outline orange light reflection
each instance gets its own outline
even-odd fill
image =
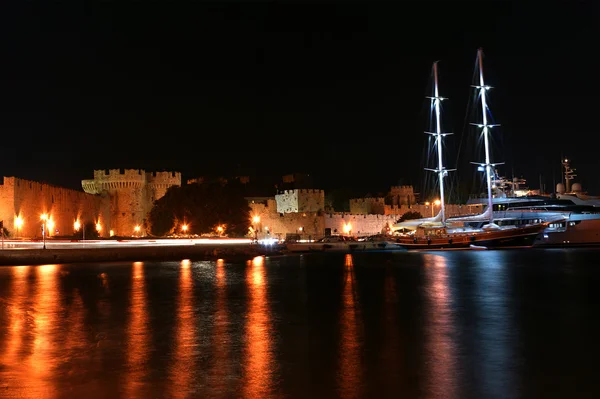
[[[430,309],[424,314],[428,315],[427,321],[425,350],[426,356],[425,362],[430,368],[427,372],[427,391],[431,397],[456,397],[455,377],[456,373],[454,343],[451,338],[453,334],[453,322],[451,312],[451,298],[448,283],[448,271],[445,257],[433,254],[424,254],[426,278],[426,285],[425,290]]]
[[[56,338],[60,335],[58,331],[61,327],[59,322],[61,309],[60,310],[59,272],[60,267],[56,265],[45,265],[36,267],[36,292],[33,304],[33,326],[28,327],[33,329],[33,348],[27,363],[27,371],[23,375],[24,380],[21,385],[27,388],[27,396],[50,398],[58,396],[58,388],[53,384],[57,381],[54,378],[57,360],[61,358],[58,354]]]
[[[169,397],[174,398],[188,398],[191,384],[193,380],[194,361],[196,354],[196,349],[195,336],[196,330],[194,324],[194,305],[193,278],[191,264],[190,260],[181,260],[179,280],[179,293],[176,310],[176,320],[173,364],[170,369],[171,391]]]
[[[30,270],[30,266],[16,266],[11,268],[13,275],[10,295],[7,302],[8,306],[8,318],[7,335],[5,340],[6,344],[6,348],[2,351],[2,363],[15,371],[14,375],[9,377],[4,383],[10,388],[15,388],[24,386],[26,382],[21,379],[27,379],[27,373],[26,369],[19,370],[19,366],[22,361],[20,354],[26,350],[26,338],[28,334],[28,330],[27,326],[29,314],[25,307],[28,301],[28,297],[27,293],[29,286],[27,279]]]
[[[346,254],[345,259],[345,265],[346,269],[344,287],[342,295],[342,307],[340,317],[341,341],[339,356],[340,361],[338,379],[338,387],[341,397],[347,398],[352,397],[361,397],[361,369],[360,348],[358,338],[359,332],[358,321],[359,317],[358,313],[357,304],[353,258],[351,254]]]
[[[228,315],[226,289],[227,283],[226,278],[225,263],[223,259],[218,259],[216,263],[215,283],[216,287],[215,310],[215,315],[212,341],[214,350],[214,363],[209,375],[210,385],[214,390],[214,396],[218,396],[225,392],[236,393],[229,391],[233,388],[227,380],[227,376],[235,374],[231,371],[230,354],[229,320]]]
[[[145,284],[144,267],[143,262],[134,262],[132,269],[132,283],[130,295],[130,305],[129,322],[127,328],[127,362],[126,375],[124,376],[125,384],[126,397],[130,398],[139,397],[149,397],[141,390],[144,386],[144,379],[148,370],[147,365],[149,354],[151,337],[148,323],[149,319],[147,305],[147,296]]]
[[[250,291],[249,308],[246,326],[246,335],[247,335],[244,366],[244,373],[246,382],[244,388],[246,398],[262,398],[271,396],[273,369],[270,329],[270,320],[265,279],[264,257],[255,257],[247,269],[246,281]]]

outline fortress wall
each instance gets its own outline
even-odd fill
[[[91,193],[101,193],[105,192],[110,196],[111,222],[110,229],[118,236],[128,236],[135,235],[135,226],[143,226],[148,213],[152,208],[154,202],[164,196],[169,187],[176,186],[181,186],[181,172],[146,172],[141,169],[111,169],[109,170],[94,170],[94,180],[82,180],[82,185],[85,191]]]
[[[355,214],[384,214],[385,210],[384,198],[360,198],[356,199],[349,199],[350,213]]]
[[[298,194],[297,190],[285,190],[285,191],[275,196],[276,201],[277,205],[277,212],[282,213],[294,213],[299,211],[298,205]]]
[[[83,222],[99,222],[103,227],[110,224],[109,199],[105,196],[96,196],[87,194],[83,192],[12,177],[5,177],[3,187],[0,191],[5,194],[10,191],[12,186],[13,196],[12,200],[2,195],[2,209],[10,209],[6,213],[12,213],[12,216],[6,218],[5,225],[13,234],[17,235],[17,228],[15,224],[15,218],[19,216],[24,223],[18,232],[19,237],[41,237],[41,215],[46,213],[54,225],[52,229],[48,228],[48,236],[57,235],[70,235],[74,233],[74,223],[77,219]],[[109,232],[104,228],[102,234],[107,237]]]
[[[13,230],[15,213],[14,204],[15,192],[14,194],[15,177],[2,177],[2,181],[0,187],[0,220],[3,220],[4,227],[5,227],[12,232]]]
[[[399,217],[398,215],[372,215],[335,213],[333,214],[328,214],[324,216],[324,224],[325,228],[330,228],[332,234],[345,234],[345,226],[349,226],[350,230],[349,234],[355,236],[361,236],[377,234],[384,232],[388,226],[394,225]]]
[[[317,213],[288,213],[283,215],[277,214],[270,214],[265,219],[261,219],[262,223],[262,233],[265,234],[265,227],[267,227],[272,236],[285,238],[287,233],[294,234],[301,234],[306,236],[319,237],[324,236],[324,222],[323,217]]]
[[[298,191],[298,212],[316,212],[324,210],[325,202],[325,195],[323,190],[311,189],[302,189]]]
[[[148,204],[148,211],[150,211],[154,202],[155,201],[163,197],[168,189],[173,186],[181,186],[181,173],[177,172],[146,172],[147,196],[146,200]]]
[[[418,212],[424,217],[432,217],[432,210],[431,205],[419,204],[409,206],[405,205],[398,206],[394,205],[385,205],[385,210],[384,208],[385,215],[396,215],[401,216],[408,212]],[[479,213],[483,211],[483,206],[471,206],[452,204],[446,204],[445,207],[447,217],[467,215]],[[435,206],[433,210],[434,212],[434,216],[438,214],[440,210],[440,206]]]
[[[296,189],[294,190],[285,190],[275,196],[277,204],[277,212],[282,213],[309,212],[316,212],[324,210],[325,204],[325,195],[323,190],[313,189]]]

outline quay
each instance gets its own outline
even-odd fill
[[[242,244],[214,244],[171,246],[110,247],[68,248],[5,249],[0,252],[0,265],[6,266],[56,264],[131,261],[163,261],[188,259],[194,261],[223,259],[228,260],[249,260],[257,256],[264,256],[272,254],[277,254],[277,250],[266,246],[247,243]]]

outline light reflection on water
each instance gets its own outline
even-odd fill
[[[143,262],[134,262],[132,269],[132,284],[130,294],[129,317],[127,329],[126,372],[123,376],[125,384],[125,396],[134,398],[137,397],[143,397],[148,391],[144,390],[146,373],[149,371],[148,362],[150,353],[151,339],[151,333],[149,324],[148,303]]]
[[[174,355],[170,370],[170,379],[172,382],[169,387],[169,393],[168,397],[175,398],[184,398],[188,397],[188,390],[192,384],[194,376],[194,362],[198,355],[198,351],[197,338],[195,334],[197,330],[195,327],[193,280],[190,260],[183,260],[180,267],[178,294],[176,305],[176,324],[174,334]]]
[[[338,380],[340,397],[345,398],[357,398],[361,397],[361,388],[362,382],[361,369],[361,347],[359,338],[361,321],[358,306],[357,289],[356,285],[353,258],[351,254],[345,254],[345,277],[344,286],[342,294],[342,308],[340,314],[340,335],[339,360],[340,358]]]
[[[0,398],[168,398],[378,397],[470,398],[541,397],[597,397],[595,365],[600,356],[597,288],[600,283],[600,251],[562,252],[464,251],[429,254],[391,254],[313,255],[278,259],[258,257],[246,263],[200,262],[129,263],[0,267]]]
[[[424,288],[426,295],[427,306],[430,310],[426,314],[425,338],[426,368],[426,391],[429,397],[459,398],[456,391],[456,383],[457,371],[455,366],[456,358],[456,344],[454,334],[454,321],[452,320],[451,299],[448,277],[448,265],[444,256],[432,254],[423,254],[425,281]]]
[[[271,337],[271,330],[267,292],[265,264],[265,257],[255,257],[249,264],[246,275],[247,283],[250,292],[246,325],[246,337],[244,377],[245,381],[244,388],[244,395],[248,398],[262,398],[273,394],[272,380],[275,365],[272,358]]]

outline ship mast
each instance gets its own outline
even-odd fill
[[[491,182],[493,169],[495,166],[503,163],[491,163],[490,158],[490,140],[489,136],[491,127],[492,128],[500,125],[497,124],[488,124],[487,117],[487,109],[486,92],[493,87],[485,85],[483,71],[483,63],[482,65],[483,52],[481,48],[477,51],[477,59],[479,74],[479,85],[472,86],[480,90],[480,94],[482,114],[482,123],[471,123],[482,129],[482,133],[484,137],[485,155],[485,163],[475,163],[485,168],[487,185],[488,204],[490,223],[493,223],[493,213],[492,184]]]
[[[562,163],[564,167],[565,171],[564,175],[566,188],[566,193],[570,193],[571,191],[571,180],[572,180],[578,175],[574,174],[574,173],[576,169],[571,168],[569,160],[565,158]]]
[[[437,169],[432,169],[424,168],[427,170],[437,173],[439,182],[440,198],[440,214],[442,223],[444,223],[446,219],[445,212],[445,200],[443,179],[447,174],[449,170],[444,168],[443,164],[442,147],[442,138],[453,133],[441,133],[441,118],[440,103],[447,98],[439,97],[438,82],[438,76],[437,61],[433,63],[434,87],[434,97],[426,97],[431,99],[431,108],[435,111],[436,127],[436,132],[424,132],[435,137],[436,149],[437,151],[438,165]]]

